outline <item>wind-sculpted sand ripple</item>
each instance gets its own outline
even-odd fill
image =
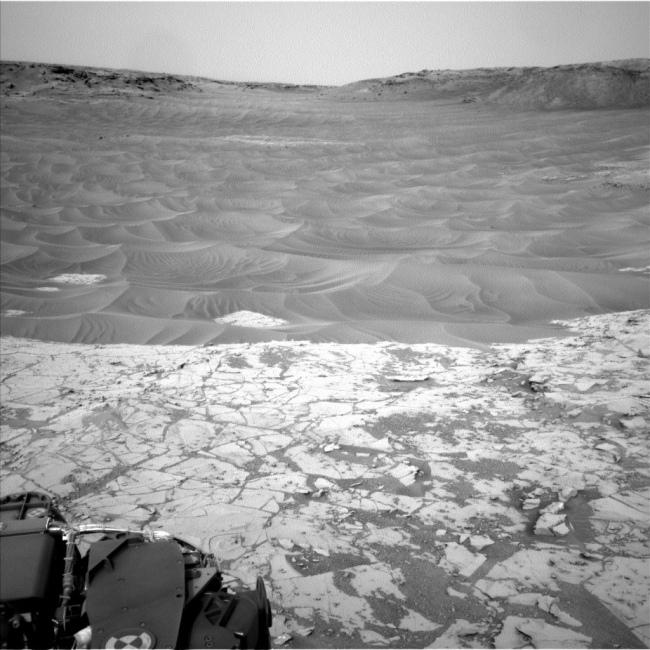
[[[279,270],[285,269],[286,263],[282,256],[270,256],[225,245],[221,245],[199,250],[193,247],[185,251],[169,251],[159,252],[138,250],[129,256],[124,271],[136,284],[150,286],[169,287],[173,290],[185,290],[191,288],[208,291],[215,288],[250,287],[273,276]]]
[[[281,94],[216,84],[200,94],[114,97],[7,97],[2,117],[1,200],[2,328],[8,334],[66,341],[192,343],[303,338],[318,341],[370,342],[389,339],[473,345],[525,339],[556,332],[549,320],[593,313],[650,307],[648,288],[648,194],[642,183],[649,150],[646,110],[531,112],[441,102],[367,103],[333,101],[314,94]],[[240,312],[260,314],[256,327],[228,316]]]

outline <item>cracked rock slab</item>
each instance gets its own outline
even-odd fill
[[[361,345],[278,342],[200,347],[61,344],[2,338],[1,494],[38,489],[54,496],[68,520],[167,530],[214,553],[232,585],[251,586],[258,575],[264,577],[278,623],[273,632],[289,648],[306,628],[315,647],[592,647],[620,642],[623,648],[648,644],[649,522],[650,470],[646,429],[635,424],[650,420],[650,359],[636,352],[647,347],[650,311],[595,316],[562,324],[572,335],[480,350],[432,345]],[[597,617],[574,604],[575,589],[584,589],[611,614],[611,637]]]

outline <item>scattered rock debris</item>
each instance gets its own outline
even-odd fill
[[[178,534],[216,554],[229,584],[251,585],[259,574],[265,578],[275,615],[272,633],[277,647],[345,647],[517,648],[522,647],[641,647],[650,643],[648,620],[650,473],[648,443],[650,361],[636,351],[648,348],[650,311],[591,317],[568,323],[575,336],[495,346],[490,351],[413,344],[397,364],[395,354],[407,346],[273,343],[191,347],[72,345],[2,338],[2,495],[23,490],[46,490],[71,521],[107,521],[119,526],[159,528]],[[386,376],[419,384],[411,391],[385,391]],[[523,398],[501,388],[509,383],[525,392]],[[268,361],[289,355],[292,362],[281,367]],[[588,597],[602,605],[598,612],[581,603]],[[444,359],[444,372],[422,373]]]

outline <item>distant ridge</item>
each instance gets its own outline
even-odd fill
[[[487,99],[501,103],[528,105],[555,108],[636,108],[650,105],[650,58],[568,66],[558,66],[548,69],[539,68],[525,69],[519,77],[515,77],[507,86],[491,94]]]
[[[309,93],[328,88],[318,86],[276,83],[223,81],[194,76],[159,73],[123,69],[97,68],[86,66],[36,63],[17,61],[0,62],[0,94],[5,95],[41,95],[45,93],[85,94],[90,91],[94,94],[125,94],[155,97],[155,93],[166,92],[190,92],[199,93],[208,87],[223,86],[237,87],[247,90],[262,90],[280,92],[294,92]]]
[[[575,109],[640,108],[650,106],[650,59],[627,59],[627,60],[555,66],[551,68],[536,67],[482,68],[467,70],[426,70],[404,73],[390,77],[364,80],[338,87],[276,83],[219,81],[198,77],[90,67],[21,62],[0,62],[0,94],[5,95],[37,95],[56,93],[130,94],[153,97],[162,92],[201,92],[208,87],[225,86],[236,87],[242,90],[281,93],[315,94],[320,98],[343,101],[436,101],[493,104],[532,109]]]
[[[365,80],[342,86],[334,91],[340,98],[375,100],[455,100],[469,103],[484,102],[509,105],[524,108],[580,108],[584,109],[605,108],[637,108],[650,106],[650,59],[630,59],[618,61],[557,66],[550,68],[535,67],[525,68],[483,68],[457,71],[453,70],[409,72],[386,78]]]

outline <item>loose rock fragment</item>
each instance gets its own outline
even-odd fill
[[[398,382],[420,382],[427,381],[430,377],[430,375],[420,374],[411,374],[413,375],[406,374],[401,375],[395,375],[386,377],[389,381]]]
[[[360,630],[359,634],[363,643],[375,645],[388,645],[388,639],[380,634],[372,630]]]
[[[412,465],[401,463],[389,471],[389,474],[407,486],[413,484],[420,472],[419,468]]]
[[[577,495],[577,490],[574,488],[567,487],[558,492],[558,499],[563,502],[565,502],[569,499]]]
[[[480,550],[490,545],[494,544],[494,541],[487,536],[481,535],[473,535],[469,537],[470,545],[478,550]]]
[[[331,556],[330,555],[330,552],[326,549],[317,547],[312,547],[312,550],[320,555],[327,557]]]
[[[432,622],[417,612],[406,607],[408,613],[399,621],[399,629],[406,630],[412,632],[428,632],[433,631],[441,627],[440,624]]]
[[[565,624],[573,626],[578,627],[582,626],[582,623],[565,612],[559,609],[557,603],[553,603],[548,611],[554,616],[561,622]]]
[[[541,619],[527,618],[512,616],[508,616],[503,623],[503,629],[494,640],[495,649],[523,648],[527,647],[540,648],[587,648],[591,642],[591,638],[576,632],[548,624]]]
[[[556,532],[555,529],[563,524],[566,518],[566,515],[549,514],[548,513],[540,516],[536,523],[534,531],[535,535],[542,535],[551,536],[567,534],[568,528],[566,532],[561,528],[562,532]]]
[[[464,576],[468,577],[474,573],[483,563],[487,559],[484,555],[472,553],[464,547],[454,542],[446,543],[445,556],[440,562],[440,566],[456,572]]]
[[[560,512],[560,511],[564,509],[564,502],[553,502],[541,510],[540,513],[545,514],[556,514]]]
[[[294,548],[294,543],[291,539],[283,538],[282,539],[278,539],[278,543],[284,548],[287,550],[290,550]]]
[[[459,591],[451,587],[447,587],[447,591],[446,589],[448,595],[462,599],[466,599],[467,598],[467,594]]]
[[[632,418],[626,419],[621,419],[620,422],[621,427],[626,430],[631,430],[648,431],[650,427],[649,423],[642,416],[637,416]]]
[[[557,536],[564,536],[570,533],[570,530],[568,526],[564,522],[552,528],[552,530],[554,535]]]
[[[274,638],[274,641],[273,639],[275,645],[284,645],[290,641],[291,641],[293,637],[288,633],[284,633]]]
[[[472,623],[464,619],[459,619],[448,628],[444,634],[436,639],[434,643],[425,647],[434,649],[459,648],[485,648],[490,647],[479,642],[473,638],[478,635],[487,633],[489,627],[485,622],[477,623]]]

